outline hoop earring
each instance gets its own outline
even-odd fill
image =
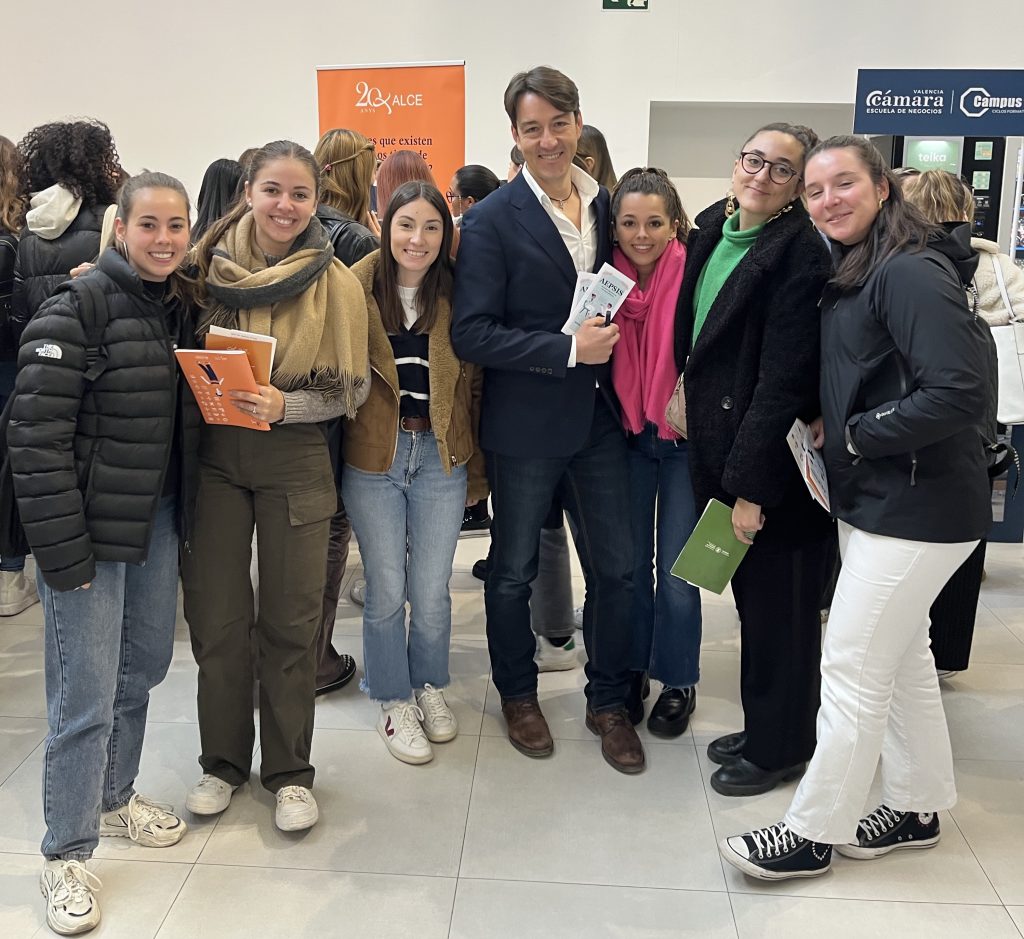
[[[730,189],[727,194],[725,209],[725,215],[727,218],[732,216],[736,212],[735,196],[734,192]]]
[[[125,261],[130,261],[127,245],[123,239],[118,239],[116,247],[119,254],[121,254]]]
[[[884,205],[886,200],[880,198],[878,203],[878,207],[879,211],[881,211]]]

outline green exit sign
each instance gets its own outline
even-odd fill
[[[649,0],[603,0],[603,10],[631,9],[636,10],[647,10],[649,5]]]

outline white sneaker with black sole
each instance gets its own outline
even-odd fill
[[[377,724],[377,729],[389,751],[396,759],[409,764],[417,765],[427,763],[433,759],[433,751],[420,722],[424,719],[423,711],[416,705],[409,702],[403,702],[387,708],[382,707]]]
[[[85,861],[45,860],[40,879],[40,891],[46,899],[46,921],[50,929],[61,935],[76,935],[90,931],[99,924],[101,917],[100,908],[95,896],[102,886],[98,877],[87,870]]]
[[[310,789],[300,786],[293,785],[282,787],[276,794],[275,824],[278,829],[284,831],[295,831],[311,828],[318,820],[319,816],[317,803]]]
[[[543,672],[571,670],[579,665],[576,646],[574,638],[570,637],[563,647],[556,645],[546,638],[541,636],[537,636],[537,648],[535,656],[538,671]]]
[[[144,847],[168,847],[178,842],[187,831],[187,824],[174,813],[171,806],[155,802],[135,793],[127,804],[119,809],[102,813],[100,818],[99,833],[101,837],[125,837]]]
[[[416,693],[416,702],[423,715],[421,726],[426,737],[432,743],[440,743],[449,742],[458,735],[458,722],[453,713],[447,705],[443,691],[426,684],[421,692]]]
[[[934,813],[901,812],[882,805],[860,821],[856,833],[857,842],[836,845],[836,851],[843,856],[860,860],[877,858],[896,850],[909,849],[925,849],[935,846],[941,838],[938,816]]]
[[[721,840],[719,844],[721,856],[734,867],[750,877],[771,881],[819,876],[827,873],[831,866],[832,845],[810,841],[797,835],[789,829],[784,821],[771,826]]]
[[[186,809],[197,815],[212,815],[221,813],[228,807],[233,793],[238,787],[229,784],[217,777],[210,774],[204,774],[200,779],[191,789],[187,795],[185,805]]]

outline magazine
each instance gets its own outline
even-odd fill
[[[205,344],[206,350],[241,350],[246,353],[256,381],[259,385],[269,385],[272,372],[277,340],[273,337],[237,329],[226,329],[215,325],[210,327]]]
[[[578,274],[572,310],[561,330],[563,334],[574,335],[585,320],[596,317],[604,317],[605,325],[609,324],[636,283],[617,270],[611,265],[605,262],[596,274]],[[592,278],[589,283],[583,280],[584,277]]]
[[[787,436],[787,441],[805,483],[811,495],[826,511],[830,511],[830,505],[828,485],[825,465],[821,452],[813,446],[813,434],[809,426],[797,417]]]
[[[718,500],[711,499],[685,545],[671,568],[670,573],[692,585],[721,595],[730,581],[750,546],[737,539],[732,526],[732,509]]]
[[[194,394],[205,421],[210,424],[228,425],[264,431],[270,431],[270,424],[240,410],[233,402],[228,392],[234,390],[258,393],[258,386],[245,350],[208,351],[204,350],[176,350],[175,354],[182,371]]]

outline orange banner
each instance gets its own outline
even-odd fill
[[[327,67],[317,69],[318,103],[320,134],[337,127],[357,130],[375,142],[378,160],[385,159],[397,150],[411,150],[420,154],[428,164],[442,193],[446,191],[453,174],[465,161],[465,63],[438,64],[374,65]]]

